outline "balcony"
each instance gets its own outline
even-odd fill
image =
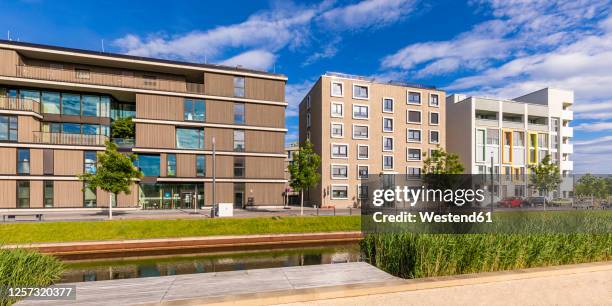
[[[563,110],[561,114],[561,119],[564,120],[573,120],[573,111],[569,110]]]
[[[117,74],[104,73],[87,70],[75,70],[33,66],[28,66],[18,65],[16,68],[16,76],[23,78],[42,80],[67,82],[107,86],[152,90],[200,94],[204,94],[204,85],[199,83],[193,83],[153,77],[144,77],[117,73]]]
[[[40,113],[40,103],[36,101],[29,99],[16,98],[8,97],[0,97],[0,109],[5,110],[24,111],[28,111],[38,113]]]
[[[35,143],[45,144],[66,145],[73,145],[96,146],[104,146],[107,139],[108,141],[108,137],[104,135],[75,134],[63,133],[45,132],[35,131],[33,141]]]
[[[573,161],[569,161],[570,160],[566,161],[560,161],[560,170],[562,171],[566,170],[573,171]]]
[[[564,137],[573,137],[573,127],[561,127],[561,136]]]
[[[561,144],[561,153],[567,153],[572,154],[573,152],[573,144],[569,143],[565,144]]]
[[[486,119],[478,118],[474,121],[476,121],[476,126],[481,127],[499,127],[499,121],[496,119]]]

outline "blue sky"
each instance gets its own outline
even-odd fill
[[[576,95],[575,112],[575,172],[612,173],[612,18],[609,1],[570,0],[550,1],[497,0],[445,1],[391,0],[290,2],[282,1],[56,1],[40,0],[0,1],[0,36],[22,41],[96,50],[101,50],[103,40],[106,51],[180,60],[238,65],[288,74],[287,98],[289,105],[287,113],[288,141],[295,140],[297,135],[296,107],[308,88],[324,71],[336,71],[376,77],[381,80],[402,80],[435,85],[453,93],[465,93],[510,98],[548,86],[575,90]]]

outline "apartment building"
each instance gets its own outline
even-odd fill
[[[574,168],[571,158],[573,151],[571,140],[573,136],[573,129],[570,125],[573,118],[571,107],[574,101],[574,95],[572,91],[549,88],[545,88],[510,100],[454,94],[446,98],[447,112],[454,114],[447,122],[447,149],[458,154],[468,173],[479,174],[500,174],[505,181],[513,183],[501,185],[502,190],[496,191],[499,197],[516,196],[528,196],[528,180],[529,166],[537,164],[547,155],[551,155],[551,160],[559,165],[563,177],[569,176]],[[571,187],[565,182],[555,196],[571,196]]]
[[[93,190],[76,178],[79,173],[96,171],[96,153],[105,149],[104,144],[109,139],[117,143],[121,151],[138,154],[137,165],[145,176],[133,186],[131,195],[121,195],[111,202],[118,207],[140,207],[148,209],[190,208],[212,204],[213,138],[216,151],[216,201],[241,207],[248,203],[254,205],[282,205],[285,180],[284,148],[285,126],[285,85],[287,78],[283,75],[230,67],[163,60],[7,41],[0,41],[0,208],[81,208],[108,207],[109,198],[102,190]],[[135,135],[126,139],[111,139],[114,121],[131,116],[135,125]]]
[[[439,146],[444,148],[446,144],[446,129],[445,92],[432,87],[415,84],[392,82],[379,82],[371,78],[338,73],[328,72],[320,77],[299,105],[299,113],[300,143],[308,139],[313,143],[314,151],[321,156],[321,183],[307,192],[306,199],[310,205],[324,206],[351,207],[359,206],[368,194],[367,186],[361,186],[363,181],[370,176],[388,174],[420,174],[424,157]]]

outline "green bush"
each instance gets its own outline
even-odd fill
[[[368,234],[360,244],[365,257],[370,263],[387,272],[403,278],[416,278],[507,270],[610,260],[612,259],[612,234],[591,234],[583,233],[561,234],[425,234],[403,233]]]
[[[50,285],[59,279],[64,270],[64,266],[57,258],[39,253],[35,251],[20,249],[2,249],[0,252],[0,285],[2,289],[0,293],[0,305],[10,305],[18,300],[16,299],[7,297],[8,293],[5,289],[9,287],[15,288],[18,287],[44,287]]]

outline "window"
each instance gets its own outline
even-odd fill
[[[503,149],[502,154],[503,157],[502,160],[505,163],[512,163],[512,156],[513,152],[512,147],[512,131],[503,131],[502,134]]]
[[[245,132],[242,130],[234,130],[234,143],[233,147],[235,152],[244,152],[245,148]]]
[[[348,197],[348,186],[344,185],[332,185],[331,188],[331,199],[347,199]]]
[[[28,149],[18,149],[17,152],[17,173],[20,174],[30,174],[30,150]]]
[[[439,125],[439,113],[435,112],[430,112],[430,122],[429,120],[430,125]]]
[[[383,158],[383,170],[392,170],[394,166],[393,163],[393,156],[389,155],[384,155]]]
[[[54,187],[53,181],[43,181],[43,205],[45,208],[49,208],[53,207],[53,196],[54,198],[53,189],[53,185]]]
[[[331,123],[331,137],[334,138],[343,138],[343,124],[341,123]]]
[[[111,101],[110,97],[106,96],[101,96],[100,99],[99,116],[102,117],[110,117]],[[131,104],[123,104],[126,105],[131,105],[134,109],[134,114],[135,112],[135,105]]]
[[[429,105],[431,106],[438,107],[439,105],[439,96],[436,94],[430,94]]]
[[[204,129],[176,128],[176,147],[182,149],[204,149]]]
[[[407,175],[410,176],[419,176],[421,173],[421,168],[415,167],[407,167]]]
[[[393,119],[391,118],[384,118],[383,116],[383,132],[393,132]]]
[[[353,138],[356,139],[367,139],[369,136],[369,127],[365,125],[353,125]]]
[[[242,103],[234,103],[234,123],[239,124],[244,124],[245,122],[245,105]]]
[[[19,97],[22,99],[32,101],[40,102],[40,93],[39,91],[29,90],[25,90],[21,89],[23,90],[19,90]]]
[[[332,144],[332,158],[347,158],[348,156],[348,145],[344,144]]]
[[[60,114],[60,95],[59,93],[49,92],[43,92],[42,95],[42,113],[56,114]]]
[[[333,80],[331,83],[331,96],[338,97],[343,97],[343,83],[339,82],[334,82]]]
[[[383,151],[393,151],[393,138],[391,137],[383,137]]]
[[[233,166],[234,170],[234,177],[244,177],[245,173],[245,158],[240,156],[237,156],[235,157],[234,158]]]
[[[331,105],[331,117],[335,117],[342,118],[343,116],[343,103],[336,102],[332,102]]]
[[[353,119],[368,119],[369,117],[369,110],[368,106],[364,105],[353,105]]]
[[[348,165],[331,165],[331,173],[332,179],[348,179]]]
[[[30,182],[28,181],[17,181],[17,208],[29,208],[30,206]]]
[[[18,125],[16,116],[8,116],[0,115],[0,141],[9,141],[14,142],[18,140],[17,134],[18,135],[17,131]]]
[[[84,207],[87,208],[91,208],[96,207],[97,203],[97,197],[96,190],[92,188],[86,183],[84,183]]]
[[[83,95],[82,98],[82,116],[91,116],[95,117],[100,115],[99,107],[100,101],[100,97],[98,96],[91,96]]]
[[[407,159],[410,161],[417,161],[421,160],[421,150],[416,148],[408,148]]]
[[[89,124],[82,124],[82,134],[91,135],[101,134],[100,133],[100,127],[99,125]]]
[[[421,122],[421,111],[408,110],[407,121],[409,123],[416,123],[420,124]]]
[[[81,125],[77,123],[63,123],[62,126],[62,131],[63,133],[76,134],[80,134],[81,132]]]
[[[383,112],[389,113],[393,113],[394,109],[394,100],[390,98],[383,98]]]
[[[408,129],[407,138],[408,138],[408,142],[421,142],[421,130],[413,129]]]
[[[142,171],[143,175],[147,177],[158,177],[160,174],[160,155],[149,155],[139,154],[137,160],[138,164],[138,168]]]
[[[486,137],[484,129],[477,129],[476,132],[476,161],[479,162],[484,162],[485,160],[485,154],[486,156],[485,147]]]
[[[196,176],[200,177],[204,177],[206,174],[206,163],[205,156],[203,155],[197,155],[196,158]]]
[[[147,75],[143,75],[143,82],[144,86],[151,87],[155,87],[157,83],[157,77],[155,76]]]
[[[365,165],[359,165],[358,168],[358,178],[361,179],[368,179],[369,175],[369,166]]]
[[[496,129],[487,129],[487,144],[490,145],[499,145],[499,131]]]
[[[306,115],[306,126],[309,127],[311,126],[311,115],[309,111]]]
[[[97,156],[95,151],[85,151],[84,154],[84,173],[94,174],[96,173],[97,163]]]
[[[360,185],[358,187],[358,199],[368,199],[368,186]]]
[[[176,175],[176,155],[174,154],[167,154],[166,157],[167,169],[166,176],[171,177],[177,176]]]
[[[439,131],[430,131],[429,143],[435,144],[439,143]]]
[[[191,121],[205,121],[205,101],[201,100],[185,99],[184,102],[184,120]]]
[[[353,85],[353,98],[356,99],[368,99],[369,97],[369,87],[365,85]]]
[[[245,97],[245,79],[246,78],[242,77],[235,76],[233,80],[234,86],[234,96],[237,97]]]
[[[369,157],[369,146],[367,145],[358,145],[357,148],[358,154],[357,159],[368,159]]]
[[[415,104],[420,105],[421,103],[421,94],[417,92],[409,92],[408,95],[408,104]]]
[[[78,79],[90,79],[90,70],[86,69],[83,69],[75,68],[75,77]]]
[[[311,97],[312,96],[308,95],[306,97],[306,108],[309,109],[311,108]]]
[[[73,94],[63,93],[61,96],[62,103],[61,112],[64,115],[74,115],[78,116],[81,115],[81,102],[80,98],[81,98],[79,94]]]

